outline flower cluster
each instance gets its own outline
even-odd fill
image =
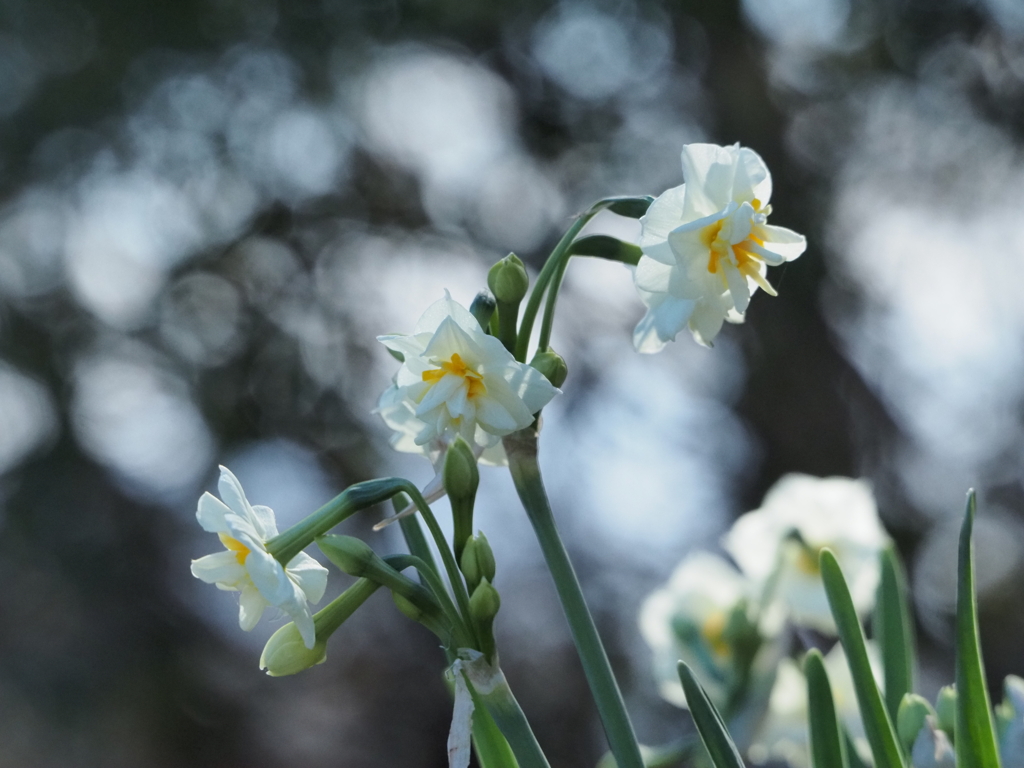
[[[418,322],[412,334],[379,336],[378,340],[404,360],[393,385],[381,395],[377,411],[395,432],[391,445],[399,451],[422,453],[435,461],[456,436],[462,436],[487,463],[505,463],[500,438],[531,425],[535,414],[559,392],[537,369],[518,362],[496,337],[486,334],[473,315],[447,294],[429,307]]]
[[[712,701],[729,718],[736,743],[762,754],[788,758],[794,766],[806,765],[792,756],[806,754],[806,685],[798,666],[785,656],[791,626],[832,634],[836,631],[818,569],[818,552],[825,547],[832,549],[849,579],[856,607],[863,616],[873,607],[880,569],[879,554],[890,541],[880,523],[870,487],[863,481],[837,477],[819,478],[794,474],[783,477],[766,495],[762,507],[739,517],[722,542],[738,569],[717,555],[697,551],[682,561],[666,585],[648,597],[640,613],[641,632],[653,651],[655,672],[664,699],[680,706],[687,706],[676,672],[676,661],[682,659],[694,670]],[[850,722],[855,721],[856,707],[851,688],[842,688],[842,674],[831,675],[837,687],[837,701],[845,701]],[[827,657],[829,667],[844,667],[840,648]]]
[[[635,271],[635,285],[648,310],[634,332],[634,344],[640,352],[658,352],[687,325],[697,341],[709,346],[725,321],[742,322],[752,294],[760,287],[773,296],[775,291],[765,278],[767,268],[798,258],[806,248],[806,238],[788,229],[768,224],[773,180],[765,164],[756,151],[736,145],[725,147],[709,144],[689,144],[682,149],[683,184],[665,192],[655,200],[642,220],[641,246],[643,253]]]
[[[309,555],[300,551],[284,566],[268,552],[266,542],[278,534],[273,510],[264,506],[250,505],[238,480],[227,468],[221,467],[218,488],[222,501],[207,492],[198,501],[197,519],[204,530],[217,534],[225,550],[192,561],[191,569],[194,576],[223,590],[240,592],[239,609],[239,624],[244,631],[253,630],[267,607],[274,606],[281,609],[292,618],[307,648],[314,646],[314,625],[308,603],[318,603],[326,589],[328,571]]]

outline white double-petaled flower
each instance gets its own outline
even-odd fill
[[[461,435],[477,452],[493,462],[501,461],[500,438],[531,425],[536,413],[560,391],[534,368],[518,362],[497,338],[486,334],[471,313],[452,299],[447,295],[428,308],[417,324],[413,334],[381,336],[377,339],[390,349],[403,354],[404,361],[391,387],[382,394],[377,410],[395,433],[391,443],[397,450],[424,453],[433,459],[457,436]]]
[[[658,352],[687,325],[698,342],[709,346],[726,319],[741,323],[753,292],[759,287],[775,296],[775,291],[765,278],[767,267],[795,259],[806,249],[806,238],[788,229],[767,224],[772,188],[771,176],[761,157],[752,150],[735,145],[723,147],[711,144],[689,144],[682,149],[684,184],[666,191],[655,200],[643,218],[640,244],[643,254],[635,271],[635,285],[648,310],[634,332],[634,344],[640,352]]]
[[[323,597],[329,572],[308,554],[299,552],[284,567],[267,551],[266,542],[278,534],[273,510],[265,506],[250,505],[238,480],[228,469],[222,466],[218,488],[222,501],[207,492],[199,500],[197,518],[204,530],[217,534],[226,550],[192,560],[191,569],[194,576],[223,590],[240,592],[239,622],[242,629],[248,631],[254,628],[267,607],[277,606],[292,618],[307,648],[314,648],[315,632],[309,603],[317,603]]]
[[[855,607],[863,617],[873,606],[880,574],[880,553],[890,539],[881,525],[871,489],[866,481],[839,477],[821,478],[791,473],[782,478],[768,491],[760,508],[740,517],[723,540],[724,547],[748,577],[762,583],[775,579],[773,592],[795,623],[834,633],[835,625],[821,578],[818,561],[820,550],[825,547],[832,549],[848,583]]]

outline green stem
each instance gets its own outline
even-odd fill
[[[547,564],[552,576],[612,751],[620,768],[643,768],[643,763],[631,723],[605,651],[566,550],[558,532],[543,484],[537,460],[537,429],[533,426],[504,438],[504,443],[512,476],[521,501],[534,528]]]
[[[572,254],[567,250],[562,258],[560,258],[548,284],[547,299],[540,329],[537,350],[539,352],[546,351],[550,345],[550,337],[552,329],[556,304],[560,288]]]
[[[474,710],[472,718],[472,727],[473,739],[478,762],[481,768],[521,768],[507,740],[480,696],[471,685],[470,692],[474,701]]]
[[[515,353],[517,332],[516,330],[518,317],[519,302],[512,303],[497,301],[498,332],[497,336],[509,352]]]
[[[408,494],[419,510],[433,538],[440,555],[462,616],[468,618],[470,614],[469,605],[469,596],[460,571],[456,563],[450,547],[431,509],[416,486],[409,481],[405,481],[406,487],[400,489]],[[474,641],[473,646],[479,645],[471,628],[469,630]]]
[[[456,647],[464,647],[473,640],[469,628],[452,601],[439,576],[427,563],[416,555],[387,555],[386,562],[397,570],[403,570],[408,567],[412,567],[416,569],[426,584],[426,588],[434,594],[442,611],[451,624]],[[447,638],[441,637],[443,642]]]
[[[568,258],[569,247],[581,230],[597,211],[592,209],[578,217],[550,254],[535,283],[523,314],[516,342],[515,357],[519,362],[526,362],[529,343],[534,323],[544,292],[563,260]]]

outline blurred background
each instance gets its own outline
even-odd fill
[[[240,632],[235,598],[192,579],[188,561],[218,548],[194,523],[195,502],[224,462],[238,474],[253,502],[273,506],[283,529],[353,482],[388,473],[428,481],[428,462],[389,451],[387,431],[371,411],[396,366],[373,336],[407,329],[444,288],[468,305],[493,261],[513,249],[536,269],[575,213],[606,194],[655,194],[682,182],[678,152],[685,141],[742,142],[762,154],[774,174],[773,221],[808,235],[808,253],[770,275],[781,297],[755,296],[746,325],[727,328],[711,351],[682,336],[658,357],[634,355],[629,333],[643,311],[623,266],[578,259],[569,271],[552,343],[569,361],[567,392],[547,409],[541,450],[555,507],[645,743],[678,735],[686,716],[658,699],[636,623],[637,604],[692,547],[715,547],[722,532],[786,471],[868,477],[873,482],[884,520],[908,561],[922,637],[925,693],[950,680],[955,536],[967,487],[980,489],[978,539],[983,641],[992,682],[1024,669],[1024,302],[1019,298],[1024,242],[1020,211],[1024,174],[1024,6],[1014,0],[748,0],[698,1],[238,0],[0,0],[0,766],[443,766],[450,711],[435,641],[378,594],[332,640],[326,665],[293,678],[270,680],[256,668],[260,649],[280,619]],[[484,470],[477,524],[495,546],[503,605],[497,624],[504,667],[555,766],[592,767],[605,743],[539,552],[504,470]],[[400,548],[396,530],[372,534],[370,512],[345,526],[384,551]],[[632,237],[637,224],[609,216],[594,226]],[[347,584],[335,570],[328,597]]]

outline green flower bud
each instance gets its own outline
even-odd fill
[[[496,308],[496,301],[494,296],[487,291],[481,291],[474,299],[469,309],[470,312],[479,323],[482,329],[486,331],[489,325]]]
[[[567,376],[567,366],[564,359],[552,350],[549,349],[545,351],[538,351],[533,358],[530,365],[544,375],[554,387],[561,387]]]
[[[952,736],[955,728],[955,717],[957,697],[956,690],[954,684],[941,688],[937,697],[935,710],[937,715],[938,723],[939,728]]]
[[[635,244],[624,242],[616,238],[605,235],[593,235],[583,237],[573,242],[571,246],[571,253],[574,255],[595,257],[626,264],[636,266],[642,254],[641,248]]]
[[[935,711],[929,702],[921,696],[913,693],[906,693],[900,703],[897,716],[897,731],[899,739],[908,753],[912,748],[915,741],[928,716],[936,717]]]
[[[490,270],[488,274],[488,286],[496,299],[500,303],[516,305],[520,303],[526,295],[529,287],[529,279],[523,262],[514,254],[510,253],[507,257],[497,262]]]
[[[460,567],[465,577],[470,592],[474,592],[478,585],[484,580],[492,583],[496,570],[496,565],[493,553],[486,538],[481,532],[466,542],[460,561]]]
[[[453,540],[455,556],[457,560],[461,557],[466,542],[472,534],[474,505],[479,482],[479,474],[476,457],[467,442],[460,435],[449,447],[446,453],[442,473],[443,484],[451,502],[454,528]]]
[[[326,661],[326,639],[322,640],[318,637],[312,649],[307,649],[301,636],[294,623],[289,623],[276,631],[268,641],[262,653],[259,664],[260,669],[266,670],[267,674],[274,677],[292,675]]]
[[[481,580],[474,590],[470,598],[470,614],[474,621],[484,624],[492,621],[499,611],[501,602],[499,594],[486,578]]]
[[[331,561],[347,574],[358,577],[367,576],[371,566],[378,557],[371,547],[361,540],[353,536],[322,536],[317,540],[318,545]]]

